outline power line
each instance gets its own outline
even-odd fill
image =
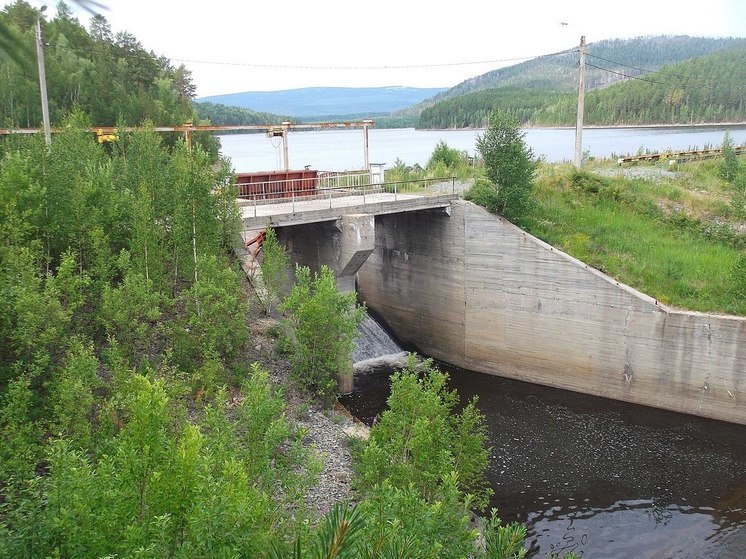
[[[715,83],[721,84],[726,83],[731,85],[735,84],[740,85],[741,83],[740,79],[731,77],[714,76],[709,78],[698,76],[693,76],[687,77],[673,74],[663,73],[659,73],[660,77],[665,78],[670,76],[678,79],[687,81],[689,85],[685,86],[680,83],[669,81],[652,80],[652,79],[635,76],[587,63],[587,66],[591,67],[613,74],[621,76],[624,78],[632,79],[665,86],[676,87],[692,87],[692,84],[699,84],[700,87],[714,87]],[[648,72],[657,72],[652,70],[648,70]],[[613,60],[608,62],[616,63]],[[631,68],[635,67],[627,66]]]
[[[418,69],[448,67],[489,64],[507,62],[522,61],[553,56],[560,54],[565,54],[565,52],[540,55],[473,61],[465,61],[446,63],[422,64],[396,65],[373,65],[369,66],[359,65],[346,66],[328,65],[302,65],[280,64],[264,64],[256,63],[201,60],[177,58],[170,58],[170,60],[186,63],[232,66],[268,69],[299,69],[322,70],[387,70],[410,69]]]
[[[703,77],[701,76],[687,76],[671,73],[662,69],[655,70],[642,68],[629,65],[587,53],[588,56],[613,64],[647,73],[659,73],[663,77],[669,77],[681,80],[693,81],[705,85],[709,85],[710,82],[718,82],[718,83],[729,80],[722,76]],[[676,84],[670,83],[664,85],[674,85]],[[634,76],[626,76],[631,78],[635,78]],[[658,84],[662,82],[654,82]],[[636,78],[640,79],[644,78]]]
[[[592,53],[585,53],[590,57],[619,66],[637,70],[643,72],[650,73],[654,73],[660,70],[654,70],[642,68],[637,67],[628,65],[620,62],[611,60],[591,54]]]
[[[650,83],[661,85],[674,85],[670,83],[661,82],[639,77],[640,76],[633,76],[620,72],[594,65],[586,62],[586,65],[606,72],[624,77],[624,78],[633,79]]]

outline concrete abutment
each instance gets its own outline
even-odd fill
[[[727,421],[746,424],[746,318],[673,310],[593,269],[469,202],[453,201],[449,213],[441,210],[414,211],[381,215],[362,214],[345,216],[337,221],[278,228],[278,236],[289,250],[293,261],[317,271],[324,264],[335,270],[341,290],[354,290],[356,276],[359,298],[384,319],[400,340],[430,356],[464,368],[588,394]],[[351,389],[351,369],[341,376],[340,390]]]
[[[423,353],[464,368],[526,381],[705,417],[746,424],[746,318],[673,310],[593,269],[469,202],[453,201],[450,217],[439,212],[417,212],[376,216],[375,249],[357,274],[359,298],[384,318],[401,341],[418,347]]]

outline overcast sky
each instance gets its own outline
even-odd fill
[[[189,0],[99,0],[109,8],[102,12],[115,31],[130,31],[147,49],[168,57],[176,64],[183,62],[192,72],[199,96],[246,91],[265,91],[314,86],[381,86],[450,87],[470,77],[529,58],[575,47],[583,34],[589,43],[605,39],[667,34],[746,37],[746,0],[627,0],[619,3],[600,0],[483,0],[438,2],[431,0],[378,0],[366,2],[351,0],[268,0],[262,1],[212,0],[200,2]],[[78,9],[80,21],[87,26],[86,14]],[[43,1],[29,0],[32,5],[39,7]]]

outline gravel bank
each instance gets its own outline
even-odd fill
[[[367,437],[367,427],[355,419],[340,405],[332,409],[326,409],[311,401],[299,390],[290,377],[290,363],[275,350],[275,334],[278,323],[277,318],[264,316],[252,287],[247,284],[247,293],[251,302],[250,312],[247,318],[251,332],[251,345],[247,354],[248,363],[257,362],[270,373],[270,380],[277,386],[283,389],[287,405],[286,412],[297,426],[308,431],[303,443],[322,464],[317,484],[311,488],[306,496],[306,504],[309,510],[319,516],[328,512],[337,501],[354,500],[351,487],[352,473],[352,461],[347,441],[350,436]]]

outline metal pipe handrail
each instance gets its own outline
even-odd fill
[[[267,181],[263,183],[248,183],[255,187],[260,187],[256,191],[238,197],[251,202],[254,208],[254,217],[257,217],[257,207],[276,204],[289,203],[294,214],[296,210],[296,201],[327,199],[331,210],[334,199],[357,195],[362,197],[365,206],[370,195],[384,193],[393,194],[396,202],[403,195],[431,196],[449,194],[456,194],[456,177],[450,176],[387,182],[376,184],[365,184],[311,189],[307,188],[296,188],[298,184],[307,181],[315,181],[317,178],[301,179],[290,179],[282,181]],[[268,190],[265,185],[277,186],[282,185],[283,190]]]

